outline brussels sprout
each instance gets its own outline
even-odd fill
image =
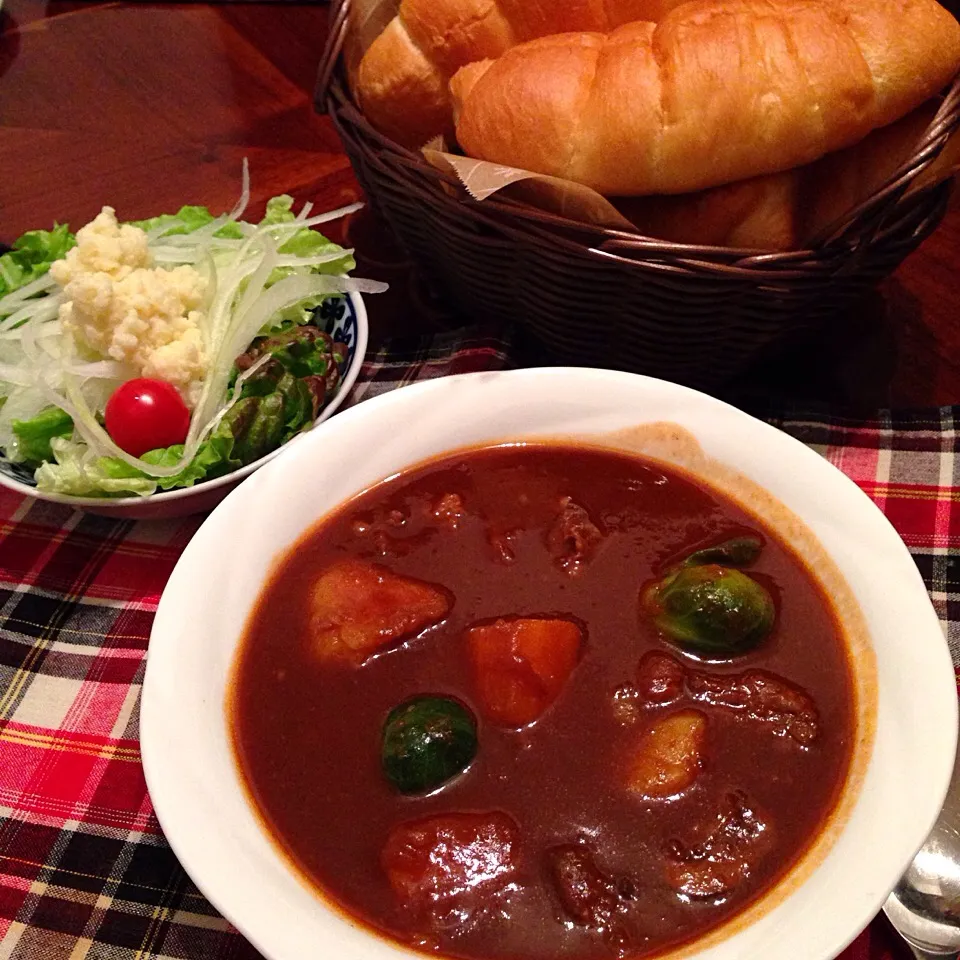
[[[696,551],[683,562],[683,566],[690,566],[708,564],[717,564],[738,567],[745,566],[753,562],[758,557],[763,545],[761,540],[755,537],[745,536],[729,539],[719,544]]]
[[[420,696],[406,701],[392,710],[384,726],[381,758],[383,770],[390,781],[404,794],[428,791],[443,784],[466,768],[476,755],[477,747],[476,721],[471,712],[457,701],[446,697]]]
[[[775,605],[768,591],[755,580],[743,572],[716,564],[684,566],[647,588],[642,599],[643,606],[652,616],[654,624],[686,651],[707,655],[732,656],[752,648],[768,635],[774,623]]]

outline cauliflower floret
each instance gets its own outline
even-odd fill
[[[204,316],[201,309],[206,291],[206,280],[192,266],[182,265],[169,270],[152,266],[145,232],[129,225],[118,225],[112,209],[106,206],[97,218],[78,232],[78,245],[50,268],[55,280],[63,286],[65,299],[58,312],[63,326],[85,350],[128,364],[140,375],[162,379],[180,388],[190,399],[196,395],[207,365],[200,328]]]
[[[184,372],[190,372],[189,381],[200,380],[205,368],[205,360],[202,341],[199,330],[193,328],[188,330],[178,339],[162,345],[153,350],[142,369],[143,376],[161,379],[188,388],[191,384],[185,381]]]
[[[51,275],[63,287],[78,274],[104,273],[118,279],[128,275],[133,269],[150,267],[152,263],[146,233],[137,227],[118,224],[113,207],[104,207],[99,215],[77,232],[77,245],[69,251],[64,259],[56,261],[51,265]]]

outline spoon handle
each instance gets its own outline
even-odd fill
[[[941,953],[934,954],[923,950],[909,943],[908,945],[916,960],[958,960],[958,953],[940,954]]]

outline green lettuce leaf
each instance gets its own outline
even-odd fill
[[[101,467],[100,460],[85,461],[88,451],[87,445],[56,437],[50,441],[55,462],[44,462],[34,474],[39,491],[82,497],[103,497],[136,495],[146,496],[158,489],[154,478],[134,477],[115,477]]]
[[[139,221],[131,221],[131,225],[147,231],[166,227],[157,236],[167,236],[188,234],[210,223],[215,218],[205,206],[185,205],[175,214],[165,214]],[[242,239],[242,232],[235,222],[228,222],[216,232],[215,237]]]
[[[306,299],[276,312],[260,330],[261,335],[272,334],[309,323],[312,319],[314,310],[332,295],[324,294]],[[284,268],[277,268],[271,274],[267,286],[271,285],[290,272]]]
[[[28,420],[13,420],[11,426],[15,438],[6,451],[7,457],[12,461],[38,465],[44,461],[50,461],[54,459],[51,442],[54,437],[68,437],[72,435],[74,427],[73,421],[69,414],[59,408],[51,406]]]
[[[170,477],[153,478],[116,457],[102,457],[85,460],[88,449],[85,444],[54,437],[51,442],[54,462],[45,462],[34,472],[38,490],[83,497],[147,496],[161,490],[189,487],[202,480],[215,478],[238,468],[243,463],[231,455],[235,441],[229,429],[220,424],[212,436],[201,445],[191,463],[179,473]],[[151,451],[143,457],[150,463],[169,465],[177,462],[182,454],[182,444]]]
[[[75,236],[69,231],[68,225],[55,225],[52,231],[36,230],[27,232],[14,242],[12,250],[0,257],[0,297],[12,292],[48,272],[51,263],[65,256],[68,250],[76,244]]]
[[[147,480],[154,484],[154,489],[167,490],[192,486],[201,480],[212,479],[234,470],[244,463],[233,455],[235,440],[229,428],[221,422],[211,436],[200,445],[192,461],[181,472],[169,477],[152,477],[138,470],[119,458],[109,457],[97,458],[97,467],[101,474],[115,480]],[[142,458],[149,463],[162,466],[174,465],[181,458],[184,445],[178,444],[172,446],[147,452]]]
[[[261,225],[290,222],[296,218],[292,210],[294,201],[291,195],[282,194],[271,198],[267,202],[264,216],[261,221]]]
[[[336,253],[341,248],[316,230],[311,228],[304,228],[292,234],[278,249],[281,253],[305,257]],[[267,202],[266,209],[261,225],[292,222],[296,219],[292,209],[294,201],[290,195],[281,195],[272,198]],[[341,274],[355,268],[356,264],[352,255],[345,253],[342,257],[313,268],[318,272],[332,274]],[[271,275],[269,283],[275,283],[293,271],[278,267]]]

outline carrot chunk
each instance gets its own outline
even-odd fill
[[[538,719],[560,694],[578,660],[582,637],[581,627],[569,620],[541,618],[496,619],[493,623],[474,626],[467,631],[467,639],[481,710],[488,720],[503,727],[521,727]]]
[[[359,663],[384,646],[416,633],[444,618],[452,606],[450,596],[441,588],[425,582],[395,574],[383,566],[347,559],[328,568],[317,578],[312,588],[310,612],[312,637],[318,654],[325,660],[336,659]]]

